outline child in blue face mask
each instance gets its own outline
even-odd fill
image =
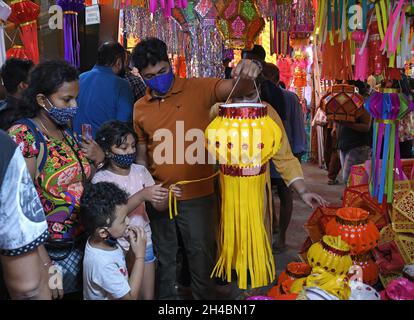
[[[168,199],[168,190],[159,185],[155,185],[153,178],[145,167],[134,163],[136,158],[136,145],[137,141],[134,130],[127,124],[119,121],[111,121],[104,124],[98,131],[96,137],[96,141],[105,153],[105,164],[103,168],[97,172],[92,180],[92,184],[105,181],[114,183],[123,190],[130,196],[148,188],[148,199],[154,207],[163,206]],[[144,278],[142,286],[142,298],[148,300],[154,298],[155,258],[152,244],[150,223],[145,208],[145,203],[142,203],[132,212],[128,216],[130,225],[133,226],[141,227],[145,230],[147,243],[146,248]],[[123,238],[115,240],[124,250],[128,251],[129,247],[129,243]],[[134,257],[127,255],[127,263],[130,268],[134,261]],[[108,240],[114,241],[109,235]]]
[[[80,218],[83,225],[90,236],[86,244],[83,266],[83,292],[85,300],[111,300],[115,299],[130,300],[137,300],[141,293],[144,279],[144,265],[146,246],[146,236],[143,227],[130,227],[127,215],[130,209],[127,193],[112,183],[104,182],[87,185],[80,204]],[[125,255],[122,248],[116,241],[125,235],[135,256],[131,269],[127,269]]]

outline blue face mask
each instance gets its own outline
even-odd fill
[[[174,76],[172,70],[170,69],[171,70],[167,73],[158,75],[149,80],[145,80],[146,85],[152,90],[159,94],[164,95],[169,91],[173,82]]]
[[[122,168],[129,168],[134,162],[136,158],[136,153],[126,154],[123,155],[111,153],[111,160],[114,161],[116,165]]]
[[[106,244],[108,244],[110,246],[114,247],[117,243],[117,239],[113,237],[109,231],[110,230],[106,230],[108,233],[108,237],[104,240]]]
[[[48,111],[45,107],[45,109],[48,113],[50,117],[53,121],[59,125],[64,125],[66,124],[73,119],[76,114],[77,110],[77,107],[72,107],[58,108],[53,105],[50,101],[51,100],[47,99],[51,107]]]

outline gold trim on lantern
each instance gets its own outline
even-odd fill
[[[27,26],[31,24],[36,23],[36,20],[31,20],[33,21],[26,22],[19,25],[20,27]]]
[[[11,1],[10,5],[12,5],[23,2],[24,1],[26,0],[14,0],[12,1]]]
[[[13,47],[11,48],[18,49],[22,49],[25,47],[21,45],[13,45]]]
[[[69,14],[78,15],[78,12],[73,11],[69,10],[67,11],[62,12],[65,14]]]
[[[384,93],[401,93],[401,90],[400,89],[392,88],[379,88],[379,92]]]
[[[377,124],[378,123],[389,124],[397,123],[399,122],[398,120],[386,119],[376,119]]]

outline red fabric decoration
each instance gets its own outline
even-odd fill
[[[31,1],[25,0],[16,0],[11,2],[12,13],[8,19],[11,22],[15,24],[20,28],[21,34],[21,39],[24,45],[27,54],[29,58],[35,63],[39,63],[38,35],[37,26],[37,19],[39,15],[40,11],[40,7],[35,3]]]

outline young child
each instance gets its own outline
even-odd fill
[[[168,203],[168,190],[159,185],[155,186],[155,182],[147,169],[140,165],[135,164],[137,139],[134,130],[128,125],[119,121],[109,121],[102,126],[98,131],[96,137],[96,141],[105,153],[106,157],[105,166],[96,173],[92,181],[94,183],[105,181],[113,182],[130,196],[142,190],[147,187],[153,186],[153,194],[151,199],[151,203],[157,210],[164,210]],[[151,230],[144,203],[142,203],[132,212],[128,215],[131,226],[141,226],[145,231],[147,239],[147,244],[145,258],[145,265],[144,278],[142,290],[142,298],[148,300],[154,298],[155,259],[151,237]],[[121,238],[118,242],[126,251],[129,247],[128,242]],[[127,255],[127,265],[130,268],[134,261],[134,256]]]
[[[128,196],[125,192],[112,183],[104,182],[100,183],[87,185],[81,199],[80,212],[80,219],[86,230],[90,235],[86,245],[83,264],[84,300],[102,300],[115,299],[136,300],[139,295],[144,273],[144,263],[146,247],[146,237],[144,229],[140,227],[128,227],[129,222],[127,215],[130,210],[128,203]],[[124,253],[117,240],[126,234],[135,257],[129,279]]]

